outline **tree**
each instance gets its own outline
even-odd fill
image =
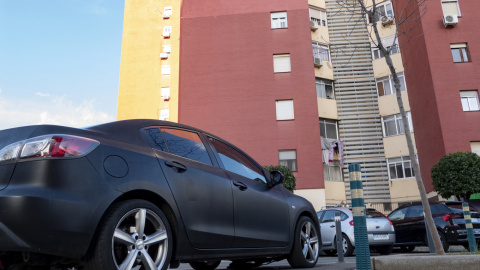
[[[432,167],[431,174],[435,191],[443,197],[447,198],[452,196],[463,197],[468,201],[471,195],[475,193],[480,193],[480,156],[474,153],[468,152],[457,152],[448,154],[441,158],[437,164]]]
[[[263,167],[269,172],[274,171],[279,171],[284,174],[285,178],[285,179],[282,184],[284,187],[293,192],[295,190],[296,184],[296,179],[292,172],[287,166],[283,166],[279,165],[280,166],[275,166],[269,165],[271,166],[267,166]]]
[[[420,195],[425,215],[425,221],[428,226],[429,232],[432,237],[437,254],[441,256],[445,254],[433,219],[425,188],[416,156],[406,113],[401,94],[401,86],[399,78],[390,54],[395,47],[383,44],[378,27],[377,23],[372,23],[370,35],[374,42],[374,46],[380,50],[384,58],[393,78],[397,101],[403,123],[410,159],[412,162],[417,185]],[[426,13],[426,0],[393,0],[395,12],[396,35],[394,41],[401,35],[405,35],[414,38],[421,30],[416,29],[419,24],[419,19]],[[364,14],[363,21],[353,22],[348,22],[351,24],[366,24],[364,17],[366,16],[369,22],[376,22],[381,17],[387,15],[382,13],[381,9],[377,9],[377,2],[384,2],[379,0],[335,0],[343,9],[348,10],[353,14],[360,12]],[[373,8],[367,8],[371,2]],[[344,37],[347,42],[349,37]]]

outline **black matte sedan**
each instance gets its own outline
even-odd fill
[[[213,135],[188,126],[156,120],[127,120],[81,129],[48,125],[29,126],[0,131],[0,262],[7,269],[51,269],[46,265],[56,265],[60,268],[73,267],[77,269],[159,269],[175,268],[181,262],[189,262],[194,269],[215,269],[221,260],[232,260],[239,269],[246,263],[257,264],[287,258],[292,267],[312,267],[316,264],[321,247],[319,227],[314,209],[308,201],[291,193],[279,184],[284,180],[280,172],[267,173],[259,164],[235,146]]]

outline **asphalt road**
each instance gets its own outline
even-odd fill
[[[338,258],[335,256],[331,256],[321,255],[316,266],[311,269],[322,270],[352,270],[356,269],[356,260],[355,256],[350,257],[346,257],[344,263],[338,263]],[[286,260],[281,261],[266,265],[254,269],[265,270],[277,270],[284,269],[297,270],[301,270],[299,269],[291,268]],[[467,252],[462,246],[451,246],[448,252],[450,253],[457,252]],[[428,253],[429,251],[428,247],[418,247],[411,253],[417,254]],[[381,255],[377,253],[371,253],[371,257],[378,256],[390,256],[395,255],[402,254],[399,249],[394,249],[394,252],[390,255]],[[218,270],[226,270],[230,262],[228,261],[223,261],[217,269]],[[187,264],[181,264],[178,270],[194,270]]]

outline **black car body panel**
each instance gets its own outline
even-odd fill
[[[12,143],[48,134],[74,135],[98,141],[100,145],[85,156],[67,159],[57,158],[22,160],[0,164],[0,252],[25,251],[79,259],[86,255],[108,209],[115,202],[131,199],[140,199],[152,202],[164,212],[173,231],[175,242],[172,260],[218,259],[277,256],[287,254],[292,250],[296,222],[303,214],[314,220],[316,229],[320,232],[313,207],[308,201],[293,194],[281,186],[272,184],[268,173],[238,148],[210,134],[197,129],[179,124],[155,120],[127,120],[81,129],[47,125],[33,126],[0,131],[0,149]],[[145,134],[145,129],[160,127],[197,133],[211,162],[207,166],[203,163],[156,148]],[[256,181],[225,169],[227,165],[212,145],[212,139],[220,141],[238,152],[255,165],[265,178],[264,182]]]

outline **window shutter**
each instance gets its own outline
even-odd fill
[[[296,158],[296,151],[294,150],[282,150],[280,151],[279,152],[279,160],[295,160]]]
[[[276,112],[277,120],[290,120],[294,119],[294,109],[293,100],[279,100],[281,101],[276,101]]]
[[[288,54],[285,54],[281,55],[275,55],[273,56],[274,68],[274,73],[289,72],[291,72],[291,70],[290,55]]]
[[[446,15],[454,15],[461,16],[460,12],[458,8],[458,2],[456,1],[443,1],[442,4],[443,14]]]

